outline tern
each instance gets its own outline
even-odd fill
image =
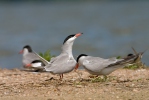
[[[36,54],[40,59],[41,60],[44,62],[45,66],[44,68],[46,69],[44,70],[53,74],[59,74],[60,76],[60,80],[64,79],[63,78],[63,74],[66,73],[70,72],[75,68],[76,62],[76,61],[73,56],[72,51],[72,47],[74,42],[76,38],[82,35],[84,33],[79,33],[71,35],[70,35],[67,37],[65,39],[62,46],[62,51],[60,55],[55,57],[50,60],[50,62],[47,61],[36,53]],[[31,64],[33,64],[32,62]]]
[[[134,54],[130,54],[126,57],[121,59],[118,59],[115,57],[107,59],[102,58],[98,57],[89,56],[85,54],[80,54],[77,58],[77,63],[75,68],[75,72],[77,70],[79,66],[83,66],[87,72],[91,73],[89,74],[98,75],[102,75],[106,76],[104,77],[107,78],[106,75],[108,75],[119,68],[123,68],[124,67],[128,64],[130,64],[136,62],[137,59],[138,61],[138,58],[142,57],[142,54],[144,53],[140,53],[133,55]]]
[[[23,49],[20,51],[20,54],[23,54],[22,63],[23,63],[23,65],[25,68],[32,68],[37,70],[37,69],[44,69],[44,67],[41,68],[41,66],[39,64],[37,65],[36,63],[36,66],[34,65],[34,66],[29,66],[28,64],[38,62],[42,63],[42,61],[40,60],[40,58],[34,53],[34,51],[32,50],[31,46],[27,45],[23,47]],[[39,66],[38,65],[39,65]]]

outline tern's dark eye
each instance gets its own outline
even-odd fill
[[[75,34],[71,35],[70,35],[67,37],[66,38],[63,43],[63,44],[69,39],[75,36]]]

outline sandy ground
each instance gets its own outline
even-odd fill
[[[59,80],[59,76],[57,75],[53,75],[49,73],[43,73],[31,72],[23,71],[16,69],[9,70],[7,69],[0,69],[0,100],[149,100],[149,70],[147,69],[130,70],[124,69],[120,69],[115,71],[109,75],[107,80],[105,82],[103,78],[104,77],[99,77],[95,78],[83,70],[78,70],[79,75],[75,72],[73,72],[66,74],[64,74],[64,77],[62,81]]]

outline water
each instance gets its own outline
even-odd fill
[[[96,1],[80,2],[55,2],[33,3],[35,2],[27,3],[0,3],[0,68],[21,68],[22,66],[21,60],[23,56],[18,54],[24,45],[29,44],[37,52],[43,52],[50,49],[52,55],[59,55],[61,51],[61,47],[64,40],[68,35],[73,34],[80,32],[85,33],[74,42],[73,52],[75,59],[79,54],[83,53],[94,56],[99,56],[105,58],[116,56],[124,56],[129,53],[133,53],[131,46],[133,46],[138,52],[143,51],[149,47],[148,42],[149,44],[148,36],[149,38],[149,15],[148,11],[149,7],[149,2],[145,1],[141,2],[137,1],[131,2],[127,1],[119,2],[120,1],[112,2],[102,2]],[[149,65],[148,58],[149,60],[149,50],[144,55],[142,61]]]

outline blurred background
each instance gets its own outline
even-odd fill
[[[129,53],[133,53],[131,48],[132,46],[139,52],[143,51],[149,48],[149,1],[137,1],[120,0],[122,1],[115,0],[111,1],[111,0],[66,0],[48,0],[5,0],[0,2],[0,68],[22,68],[22,55],[17,53],[26,45],[30,45],[34,51],[39,52],[44,52],[47,50],[51,50],[51,55],[59,55],[61,51],[61,47],[64,40],[68,35],[74,34],[80,32],[84,33],[81,37],[77,38],[74,44],[73,49],[73,53],[75,58],[82,53],[87,54],[93,56],[99,56],[105,58],[116,56],[125,56]],[[144,55],[142,61],[147,65],[149,65],[148,58],[149,60],[149,50],[147,50]]]

